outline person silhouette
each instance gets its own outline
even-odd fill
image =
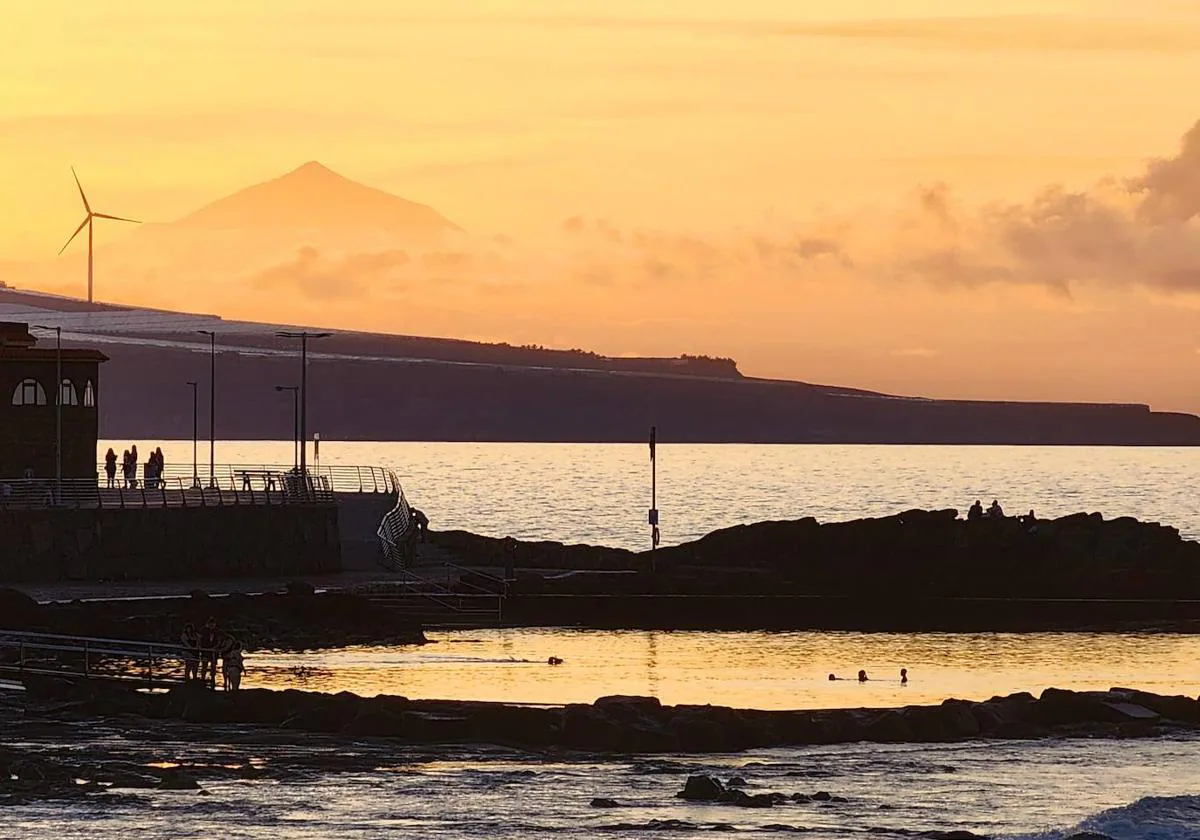
[[[858,681],[861,683],[865,682],[869,680],[866,670],[860,670],[858,673]]]
[[[901,677],[900,681],[902,685],[907,685],[908,681],[908,673],[906,668],[902,668],[900,671],[900,675]]]

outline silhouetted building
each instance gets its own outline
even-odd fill
[[[63,348],[61,352],[62,380],[56,384],[58,355],[54,344],[38,344],[25,323],[0,322],[0,478],[21,478],[30,469],[37,478],[55,476],[56,416],[55,399],[58,394],[62,400],[62,473],[64,477],[94,477],[96,473],[98,426],[98,370],[108,356],[93,349]]]

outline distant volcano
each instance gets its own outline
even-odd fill
[[[432,208],[346,178],[314,160],[276,178],[240,190],[173,221],[148,220],[138,228],[96,249],[97,300],[185,310],[228,311],[230,301],[238,300],[243,312],[268,307],[275,313],[281,303],[300,307],[297,298],[348,299],[424,278],[415,262],[424,254],[456,253],[471,237]],[[78,294],[85,286],[85,249],[44,261],[0,266],[4,280],[17,287],[63,294]]]
[[[277,178],[248,187],[208,205],[171,224],[175,227],[216,230],[313,229],[387,232],[405,238],[425,239],[462,229],[431,208],[348,179],[316,161],[311,161]]]

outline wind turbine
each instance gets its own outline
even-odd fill
[[[87,216],[59,251],[60,256],[80,232],[87,226],[88,232],[88,294],[87,299],[89,303],[93,303],[93,219],[98,218],[135,223],[141,223],[135,220],[92,211],[73,166],[71,170],[76,182]]]

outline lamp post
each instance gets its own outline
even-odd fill
[[[62,416],[63,386],[62,367],[61,326],[53,326],[33,325],[38,329],[55,331],[56,337],[56,432],[55,457],[56,503],[61,502],[62,456]]]
[[[197,459],[198,443],[198,381],[188,381],[187,384],[192,388],[193,403],[193,488],[198,488],[200,485],[198,479],[198,463]]]
[[[301,380],[299,394],[299,435],[300,450],[299,469],[302,474],[306,474],[307,452],[307,343],[309,339],[318,339],[327,337],[333,334],[328,332],[282,331],[276,335],[285,338],[299,338],[301,342]]]
[[[298,469],[299,461],[299,452],[298,452],[300,440],[299,433],[299,387],[294,385],[289,386],[275,385],[275,392],[291,391],[293,399],[293,467]]]
[[[196,330],[200,334],[207,335],[210,339],[210,487],[215,486],[215,331],[209,330]]]

